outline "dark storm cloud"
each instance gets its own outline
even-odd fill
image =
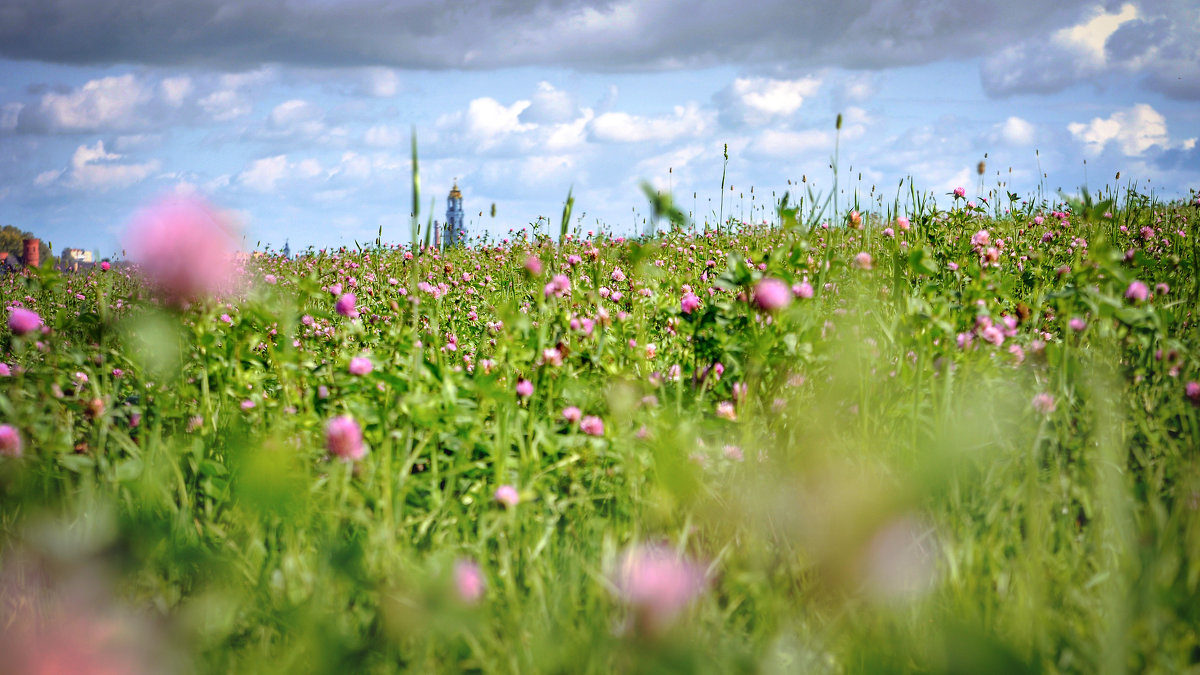
[[[524,65],[566,65],[584,70],[656,70],[735,62],[804,67],[824,65],[871,69],[985,55],[1004,45],[1072,23],[1089,3],[1073,0],[1051,3],[1035,0],[996,3],[992,0],[851,0],[844,2],[692,0],[528,0],[517,2],[455,2],[420,0],[399,3],[380,0],[267,0],[252,3],[241,0],[7,0],[0,10],[0,57],[73,64],[135,63],[157,65],[197,65],[239,69],[270,63],[332,67],[370,65],[416,68],[490,68]],[[1037,27],[1031,29],[1028,16],[1038,16]]]

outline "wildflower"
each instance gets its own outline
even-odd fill
[[[363,442],[362,432],[357,422],[350,415],[343,415],[331,419],[326,426],[326,448],[330,454],[346,461],[353,461],[362,459],[366,453]]]
[[[11,375],[11,370],[7,363],[0,362],[0,376],[7,377]]]
[[[792,287],[792,292],[795,297],[803,299],[809,299],[813,297],[814,293],[813,286],[807,281],[803,281],[795,284]]]
[[[526,379],[522,378],[518,380],[515,388],[517,395],[523,399],[529,398],[533,394],[534,388],[532,382]]]
[[[338,314],[350,318],[355,318],[360,315],[356,308],[356,296],[352,293],[345,293],[339,297],[335,304],[335,309]]]
[[[623,281],[627,278],[624,273],[620,267],[616,267],[611,274],[611,279],[615,282],[619,282]]]
[[[849,214],[849,221],[851,225],[854,229],[861,229],[862,225],[862,217],[860,213],[856,210],[852,210]]]
[[[247,399],[241,402],[240,407],[243,411],[248,411],[256,407],[256,404],[253,400]]]
[[[524,268],[531,276],[540,276],[543,270],[543,262],[537,257],[532,255],[527,257],[524,263]]]
[[[1128,287],[1125,294],[1126,298],[1135,302],[1141,302],[1146,300],[1149,294],[1149,290],[1146,284],[1138,280],[1134,280]]]
[[[1075,332],[1081,332],[1085,330],[1086,326],[1086,322],[1081,318],[1077,317],[1073,317],[1068,323],[1070,329]]]
[[[744,454],[741,448],[736,445],[725,445],[723,448],[723,455],[728,459],[738,462],[744,461]]]
[[[21,456],[22,452],[22,441],[19,433],[16,428],[8,424],[0,425],[0,455],[15,457]]]
[[[236,272],[233,256],[236,246],[233,228],[222,214],[200,198],[172,196],[160,201],[136,215],[125,235],[125,249],[169,304],[181,306],[230,288]]]
[[[35,312],[21,307],[11,307],[8,324],[10,329],[14,335],[22,336],[33,332],[41,328],[43,324],[41,317]]]
[[[899,230],[904,231],[908,231],[910,228],[910,223],[909,218],[902,216],[896,218],[896,225]]]
[[[756,306],[763,310],[772,312],[777,311],[785,307],[791,302],[791,298],[788,287],[783,281],[772,278],[766,278],[759,282],[753,290],[753,300]]]
[[[681,299],[681,311],[685,314],[689,314],[700,306],[700,298],[690,291],[684,294]]]
[[[1158,283],[1155,287],[1155,293],[1158,295],[1167,295],[1170,291],[1168,284],[1164,283]]]
[[[1185,386],[1185,393],[1187,397],[1194,406],[1200,406],[1200,382],[1190,381]]]
[[[468,605],[476,605],[481,600],[486,586],[484,577],[481,569],[477,563],[467,560],[460,560],[455,563],[454,570],[454,585],[459,600]]]
[[[717,404],[716,413],[718,417],[732,421],[736,420],[736,411],[732,402],[726,401],[722,401]]]
[[[1032,401],[1032,405],[1039,414],[1048,415],[1056,409],[1056,402],[1053,396],[1045,391],[1034,396]]]
[[[1009,351],[1013,356],[1017,365],[1019,365],[1025,360],[1025,353],[1023,348],[1018,344],[1014,343],[1009,346]]]
[[[866,270],[871,270],[873,267],[873,261],[871,255],[866,252],[859,252],[854,258],[853,263],[855,267]]]
[[[604,425],[602,420],[597,416],[587,416],[582,419],[580,426],[581,431],[589,435],[596,436],[602,436],[604,433]]]
[[[961,187],[954,187],[953,193],[956,199],[965,197],[965,188]]]
[[[370,373],[373,369],[373,365],[369,358],[359,356],[351,359],[349,365],[349,371],[351,375],[361,376]]]
[[[573,406],[569,406],[562,411],[562,417],[569,423],[574,423],[579,421],[582,416],[581,410],[577,407]]]
[[[517,490],[511,485],[506,485],[501,486],[496,489],[493,496],[496,502],[500,503],[507,508],[515,507],[519,502],[520,498]]]
[[[552,295],[556,297],[561,297],[565,294],[570,291],[571,285],[570,279],[565,275],[559,274],[553,276],[550,282],[545,285],[544,290],[544,296],[548,298]]]
[[[613,581],[620,598],[633,609],[636,628],[653,635],[668,627],[678,614],[703,591],[705,584],[704,576],[700,567],[662,546],[636,546],[626,550],[621,559]]]

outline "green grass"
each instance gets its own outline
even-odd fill
[[[1160,203],[1129,191],[1106,218],[1089,195],[1061,225],[1051,204],[939,208],[923,200],[907,231],[872,213],[860,228],[820,226],[819,198],[784,206],[771,227],[726,223],[720,230],[696,234],[666,195],[652,205],[673,224],[665,235],[633,240],[519,240],[510,246],[437,251],[384,247],[247,261],[248,290],[181,311],[162,308],[126,268],[75,276],[44,269],[3,280],[4,297],[38,311],[52,330],[35,338],[3,335],[9,377],[0,379],[0,421],[17,427],[26,445],[20,458],[0,457],[0,616],[6,653],[47,654],[46,644],[101,645],[134,663],[187,672],[1176,672],[1199,668],[1200,417],[1184,386],[1200,378],[1197,207],[1190,202]],[[679,615],[653,631],[618,592],[618,560],[630,545],[660,543],[705,568],[706,586]],[[330,460],[324,446],[324,424],[342,413],[359,420],[370,452],[358,463]],[[754,308],[753,288],[764,276],[811,284],[816,294],[772,313]],[[478,604],[457,597],[452,570],[461,559],[479,563],[487,586]],[[360,319],[339,317],[329,287],[354,277]],[[567,405],[604,419],[604,435],[591,437],[561,417]],[[970,241],[982,229],[1006,243],[992,267]],[[567,297],[546,296],[542,288],[559,272],[573,282]],[[517,487],[522,501],[508,510],[492,498],[505,483]],[[365,377],[348,374],[348,360],[366,353],[375,367]],[[1124,297],[1134,279],[1149,284],[1153,297],[1141,302]],[[685,315],[679,301],[686,283],[703,303]],[[1043,415],[1032,403],[1038,393],[1053,397],[1054,410]],[[527,401],[514,392],[519,377],[535,385]],[[540,277],[525,271],[529,255],[546,264]],[[55,626],[64,615],[80,622],[68,634]],[[561,367],[544,353],[559,347]]]

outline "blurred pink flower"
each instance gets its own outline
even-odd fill
[[[1128,287],[1125,296],[1128,299],[1137,302],[1141,302],[1146,300],[1149,294],[1149,290],[1146,284],[1139,280],[1134,280]]]
[[[482,571],[478,564],[469,560],[460,560],[455,563],[454,570],[454,581],[455,589],[459,599],[464,603],[470,605],[476,605],[482,598],[486,585]]]
[[[954,187],[953,193],[956,198],[961,198],[965,197],[965,188],[961,187]]]
[[[604,425],[602,420],[597,416],[585,416],[580,423],[580,429],[586,434],[594,436],[602,436],[604,433]]]
[[[1056,408],[1056,402],[1053,396],[1045,392],[1036,394],[1032,401],[1032,405],[1039,414],[1047,415],[1053,412]]]
[[[345,293],[338,298],[335,304],[335,311],[340,315],[350,318],[355,318],[360,315],[356,308],[356,296],[352,293]]]
[[[43,324],[41,317],[35,312],[21,307],[11,307],[8,325],[13,334],[21,336],[34,332],[41,328]]]
[[[1190,381],[1185,386],[1185,394],[1194,406],[1200,406],[1200,382]]]
[[[522,378],[518,380],[517,384],[515,388],[517,395],[522,398],[528,398],[533,394],[534,388],[531,381]]]
[[[613,581],[621,600],[634,610],[636,628],[653,635],[668,627],[678,614],[704,590],[706,582],[701,568],[687,559],[681,558],[665,546],[631,546],[621,557]]]
[[[372,372],[373,368],[373,365],[369,358],[360,356],[351,359],[349,365],[349,371],[351,375],[362,376]]]
[[[350,415],[343,415],[331,419],[326,426],[326,448],[330,454],[347,461],[361,460],[367,453],[363,444],[362,432],[357,422]]]
[[[102,261],[100,264],[100,268],[101,270],[106,272],[110,270],[111,268],[111,264],[107,261]]]
[[[785,308],[791,301],[791,293],[787,285],[781,280],[773,278],[765,278],[756,285],[753,291],[753,300],[756,306],[763,310],[773,312]]]
[[[1068,323],[1070,330],[1077,332],[1083,332],[1086,328],[1086,321],[1079,317],[1073,317]]]
[[[569,406],[563,410],[562,415],[564,419],[569,423],[573,423],[577,422],[581,419],[582,415],[580,408],[573,406]]]
[[[125,235],[124,245],[131,258],[157,288],[166,302],[178,306],[215,295],[232,287],[236,272],[234,257],[236,244],[233,228],[222,214],[201,198],[192,196],[172,196],[160,200],[135,216]]]
[[[570,278],[562,274],[557,274],[552,277],[551,281],[546,284],[544,288],[544,296],[548,298],[549,296],[561,297],[569,292],[571,287]]]
[[[813,286],[807,281],[803,281],[797,283],[792,286],[792,292],[795,297],[803,299],[809,299],[813,297],[814,293]]]
[[[532,275],[535,276],[540,276],[543,270],[543,262],[537,257],[532,255],[527,257],[524,263],[524,269]]]
[[[508,508],[514,507],[520,502],[519,494],[515,487],[511,485],[502,485],[495,490],[493,499]]]
[[[0,455],[15,457],[19,457],[22,453],[22,441],[19,433],[15,427],[5,424],[0,426]]]
[[[681,311],[685,314],[689,314],[700,306],[700,298],[690,291],[684,294],[681,299]]]
[[[873,268],[873,261],[871,255],[866,252],[859,252],[854,258],[853,262],[855,267],[866,270],[869,270]]]

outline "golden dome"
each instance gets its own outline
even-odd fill
[[[461,199],[462,195],[457,185],[456,179],[449,194],[449,198],[456,199]]]

